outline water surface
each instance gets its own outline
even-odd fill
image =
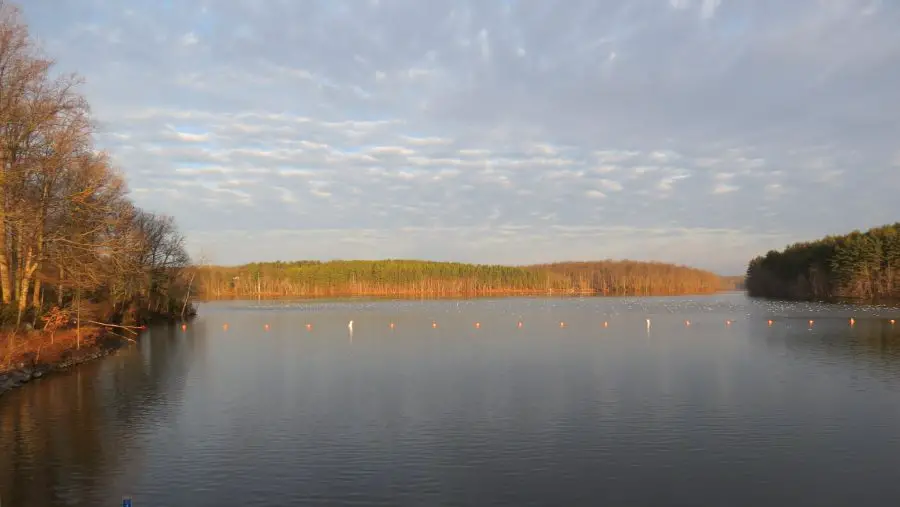
[[[123,495],[132,495],[135,507],[197,505],[818,505],[888,505],[900,503],[900,323],[900,311],[876,307],[764,303],[730,294],[690,298],[503,299],[470,301],[228,302],[204,304],[199,318],[184,331],[177,327],[152,329],[139,344],[112,356],[0,397],[0,498],[3,506],[119,505]]]

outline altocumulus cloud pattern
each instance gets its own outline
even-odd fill
[[[125,172],[138,205],[175,215],[188,235],[194,254],[203,249],[219,264],[271,259],[408,257],[510,263],[614,257],[684,262],[729,273],[742,272],[749,257],[792,241],[896,220],[900,213],[900,150],[896,143],[900,109],[900,3],[884,0],[503,0],[497,1],[401,0],[211,1],[30,0],[21,3],[33,33],[64,70],[82,73],[100,131],[98,140]]]

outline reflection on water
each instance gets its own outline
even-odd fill
[[[196,349],[201,340],[186,340],[172,329],[160,328],[147,333],[147,338],[129,350],[34,383],[0,397],[0,499],[3,505],[109,505],[109,488],[121,478],[126,485],[135,479],[132,466],[139,466],[142,450],[147,444],[141,435],[168,423],[181,400],[183,379],[190,365],[185,348]]]
[[[758,302],[736,294],[712,297],[632,299],[513,299],[480,301],[223,302],[205,305],[189,329],[159,328],[129,350],[0,397],[0,498],[4,507],[24,505],[114,505],[127,493],[136,505],[270,505],[274,504],[463,505],[703,504],[710,505],[887,505],[900,501],[900,436],[900,325],[890,323],[900,312],[891,308]]]

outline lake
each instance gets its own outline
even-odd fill
[[[184,330],[177,326],[151,329],[137,344],[116,354],[0,396],[0,506],[120,505],[124,494],[132,497],[134,506],[392,505],[566,505],[855,506],[900,504],[900,310],[887,308],[752,301],[737,293],[702,297],[466,300],[462,301],[224,302],[202,304],[199,317]]]

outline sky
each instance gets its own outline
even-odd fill
[[[97,141],[126,176],[132,197],[142,208],[175,216],[193,254],[223,265],[257,260],[414,258],[510,264],[615,258],[667,261],[733,274],[744,273],[748,259],[789,243],[900,221],[900,1],[873,0],[20,0],[27,24],[60,71],[80,73],[97,125]]]

